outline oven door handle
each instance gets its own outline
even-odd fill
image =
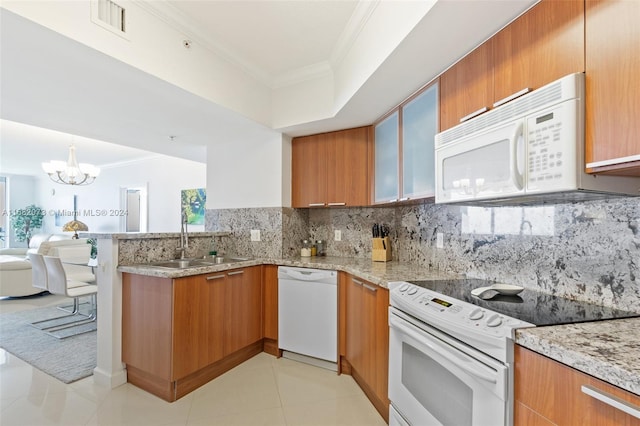
[[[484,374],[472,368],[476,364],[465,357],[460,356],[454,352],[443,349],[428,342],[429,337],[424,335],[401,323],[400,321],[390,316],[389,320],[390,326],[394,327],[404,334],[410,337],[421,344],[426,346],[434,352],[448,360],[453,356],[459,359],[463,363],[455,365],[467,373],[475,377],[493,384],[497,384],[497,375]]]

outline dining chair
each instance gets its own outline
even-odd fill
[[[32,274],[32,286],[43,290],[44,291],[48,291],[48,276],[45,263],[44,262],[44,256],[36,253],[28,253],[28,257],[31,264]],[[33,326],[40,329],[47,329],[47,323],[52,327],[56,324],[51,322],[75,315],[78,312],[72,311],[66,311],[71,315],[64,315],[40,320],[30,323]]]
[[[28,253],[28,257],[31,264],[32,274],[32,286],[40,289],[44,291],[48,291],[48,285],[47,281],[48,279],[46,271],[46,267],[44,263],[43,256],[39,254],[35,253]]]
[[[48,291],[53,294],[69,297],[73,299],[73,308],[70,314],[59,318],[67,318],[78,317],[76,321],[65,322],[61,324],[42,327],[41,329],[53,336],[60,338],[64,338],[90,331],[91,329],[77,333],[65,335],[61,337],[54,332],[90,323],[96,321],[97,316],[95,300],[98,290],[98,285],[76,280],[68,276],[59,257],[47,256],[43,256],[47,274]],[[79,298],[85,296],[92,296],[91,310],[89,314],[80,313],[80,307]]]

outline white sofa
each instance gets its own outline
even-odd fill
[[[16,248],[0,249],[0,297],[18,297],[32,295],[42,292],[43,290],[32,286],[31,264],[28,259],[27,253],[32,252],[48,256],[58,256],[65,262],[81,264],[87,264],[90,258],[91,245],[87,243],[87,239],[71,239],[71,234],[35,234],[30,241],[29,248]]]

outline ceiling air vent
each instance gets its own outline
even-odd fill
[[[100,26],[126,38],[126,10],[116,3],[110,0],[93,0],[91,9],[92,21]]]

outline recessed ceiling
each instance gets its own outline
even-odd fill
[[[118,60],[6,10],[13,1],[5,0],[0,8],[0,118],[141,150],[205,162],[207,149],[221,141],[260,140],[257,136],[282,132],[295,136],[369,124],[537,1],[523,0],[500,2],[493,0],[440,0],[375,72],[333,117],[320,117],[279,129],[270,129],[222,106]],[[363,19],[362,8],[377,3],[366,1],[186,1],[169,1],[135,2],[153,8],[162,6],[174,12],[186,33],[197,34],[240,63],[254,70],[272,84],[297,71],[322,64],[330,66],[347,38],[357,36],[356,22]],[[19,155],[29,155],[26,150],[8,149],[3,140],[1,171],[6,173],[5,153],[10,154],[20,165]],[[13,137],[7,143],[28,143]],[[170,135],[178,136],[174,142],[169,140]]]
[[[326,1],[196,1],[183,0],[168,2],[186,17],[191,23],[191,29],[197,26],[200,32],[212,42],[249,64],[273,81],[284,74],[306,67],[329,61],[359,2],[354,0]]]

